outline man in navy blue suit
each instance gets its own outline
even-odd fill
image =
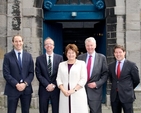
[[[39,92],[38,90],[39,98],[39,112],[42,113],[48,113],[48,109],[49,101],[51,102],[52,108],[52,113],[58,113],[59,101],[59,94],[60,92],[58,87],[56,87],[57,85],[56,80],[58,68],[59,63],[63,61],[63,57],[60,55],[56,54],[53,52],[54,48],[54,41],[49,37],[45,39],[44,44],[44,48],[46,49],[46,53],[38,57],[37,56],[36,63],[36,67],[35,69],[37,78],[39,82]]]
[[[18,104],[19,99],[21,103],[21,109],[22,113],[29,113],[29,111],[31,100],[31,95],[33,91],[32,88],[31,83],[33,79],[34,75],[34,65],[31,54],[28,53],[23,50],[23,38],[19,35],[17,35],[12,38],[13,47],[14,47],[11,52],[5,54],[4,58],[3,67],[3,74],[4,78],[6,81],[5,89],[4,94],[7,95],[7,106],[8,108],[7,113],[16,113],[17,106]]]
[[[122,108],[124,113],[133,113],[133,103],[135,99],[135,94],[134,90],[138,85],[140,82],[139,73],[138,68],[134,62],[130,61],[125,58],[126,52],[124,47],[120,45],[116,45],[113,50],[114,54],[116,60],[114,62],[110,63],[108,67],[109,67],[109,77],[112,84],[111,85],[111,90],[110,97],[111,101],[112,113],[122,113]]]

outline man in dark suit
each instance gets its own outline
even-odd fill
[[[88,100],[88,104],[90,109],[90,113],[102,113],[101,103],[102,99],[102,89],[103,85],[106,81],[108,76],[108,71],[107,64],[105,56],[101,54],[96,52],[95,50],[96,46],[96,40],[92,37],[90,37],[85,40],[85,46],[87,51],[88,52],[78,56],[78,59],[85,61],[87,65],[87,71],[88,71],[89,61],[89,57],[91,57],[91,61],[90,72],[88,72],[88,74],[90,77],[88,79],[87,83],[85,87],[86,87],[86,89]]]
[[[29,111],[31,100],[31,93],[33,92],[31,84],[32,81],[34,76],[34,65],[31,54],[27,53],[28,52],[23,51],[23,38],[19,35],[17,35],[12,38],[12,41],[14,48],[12,51],[6,54],[5,54],[4,58],[3,67],[3,74],[5,81],[6,79],[6,84],[4,94],[7,95],[7,104],[8,109],[7,113],[16,113],[17,105],[18,105],[18,101],[20,98],[22,113],[29,113]]]
[[[111,105],[113,113],[121,113],[123,107],[123,109],[124,113],[133,113],[133,101],[135,100],[135,96],[134,89],[140,82],[138,69],[135,63],[134,63],[130,61],[125,59],[125,51],[124,47],[120,45],[116,45],[114,48],[114,55],[116,59],[116,61],[109,64],[109,74],[110,80],[112,84],[111,87],[111,92],[110,96],[111,100]]]
[[[39,98],[39,112],[42,113],[48,113],[48,108],[49,102],[51,102],[52,108],[52,113],[58,113],[59,101],[59,95],[60,91],[58,87],[55,86],[57,86],[56,81],[57,74],[58,68],[59,63],[63,61],[63,57],[60,55],[56,54],[53,52],[54,48],[54,41],[49,37],[45,39],[44,44],[44,48],[46,49],[46,53],[38,57],[37,56],[36,63],[36,67],[35,69],[37,78],[39,82],[39,92],[38,90]]]

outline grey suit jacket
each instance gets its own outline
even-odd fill
[[[102,100],[102,87],[105,82],[106,82],[108,75],[108,70],[106,58],[105,56],[99,53],[96,53],[95,55],[94,64],[91,77],[89,81],[87,83],[85,87],[86,87],[86,89],[87,95],[89,100],[98,100],[98,101]],[[96,82],[97,88],[92,89],[87,86],[88,83],[92,83],[90,82]],[[86,62],[87,54],[86,52],[85,54],[79,55],[78,58],[80,60],[82,60]]]
[[[112,84],[111,87],[111,93],[110,97],[112,102],[114,102],[116,98],[117,92],[117,88],[118,90],[118,92],[120,100],[122,103],[133,102],[135,98],[134,89],[140,82],[138,69],[136,65],[132,62],[128,60],[125,60],[121,71],[120,78],[118,79],[115,72],[116,64],[116,62],[111,62],[113,63],[109,64],[108,69],[109,67],[109,77]]]

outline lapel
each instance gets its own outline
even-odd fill
[[[44,58],[42,58],[44,67],[46,68],[46,73],[49,74],[47,68],[47,60],[49,59],[46,58],[46,54],[42,54],[44,55],[42,57]]]
[[[127,66],[126,68],[127,65],[127,60],[125,60],[120,74],[120,78],[118,79],[121,79],[124,74],[122,73],[126,73],[123,71],[126,71]]]
[[[53,73],[55,72],[53,70],[56,69],[55,67],[57,63],[57,62],[56,58],[57,59],[55,52],[53,55],[53,65],[52,75],[55,75]]]
[[[92,71],[91,77],[92,79],[95,75],[95,74],[97,67],[98,63],[99,59],[98,61],[99,58],[97,53],[95,51],[95,57],[93,66]]]
[[[19,70],[21,71],[20,65],[19,65],[17,57],[14,50],[11,51],[12,55],[12,56],[18,66]]]
[[[43,60],[42,58],[43,62],[43,64],[44,64],[46,68],[47,66],[47,60],[49,59],[46,58],[46,54],[43,54]]]
[[[26,62],[26,56],[27,58],[25,51],[23,51],[22,60],[22,67],[26,67],[24,66]]]
[[[85,61],[86,62],[87,57],[87,53],[85,53],[81,60]]]
[[[116,60],[113,64],[112,69],[113,77],[116,79],[118,79],[116,73]]]

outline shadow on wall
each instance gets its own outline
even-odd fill
[[[43,2],[43,0],[34,0],[34,2],[33,7],[42,8]]]

